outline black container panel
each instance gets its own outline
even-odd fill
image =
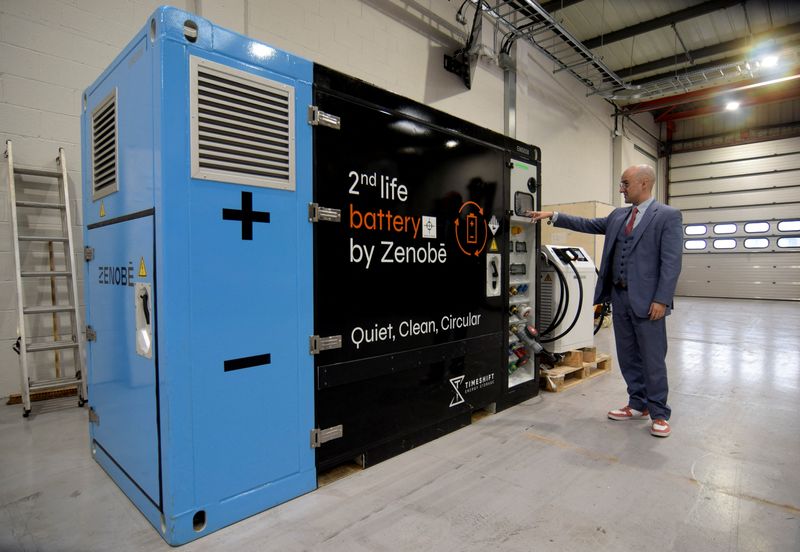
[[[501,331],[501,298],[486,299],[485,274],[486,252],[491,246],[490,216],[502,221],[501,190],[504,170],[502,152],[464,140],[450,149],[446,142],[458,139],[410,121],[327,95],[319,100],[320,108],[342,117],[342,130],[319,129],[316,134],[317,173],[321,175],[315,201],[321,206],[341,209],[342,223],[318,223],[315,245],[317,265],[316,324],[319,335],[343,334],[343,349],[324,353],[320,360],[327,364],[359,359],[439,344]]]
[[[487,297],[487,253],[498,253],[506,241],[504,189],[507,171],[503,137],[483,130],[468,136],[446,123],[458,120],[345,77],[327,71],[320,80],[337,75],[339,88],[315,87],[315,103],[321,111],[340,117],[341,129],[315,128],[315,200],[321,207],[341,209],[341,222],[320,222],[315,225],[315,334],[322,336],[342,335],[342,348],[321,352],[317,357],[317,427],[343,426],[344,437],[324,444],[318,453],[318,466],[380,448],[399,451],[434,437],[439,428],[456,429],[470,412],[495,401],[501,392],[506,349],[503,340],[504,297]],[[506,290],[502,264],[498,264],[497,285]],[[500,144],[487,143],[486,136],[495,138]]]

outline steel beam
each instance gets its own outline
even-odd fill
[[[602,35],[597,36],[583,41],[584,45],[591,49],[606,45],[671,25],[735,5],[741,4],[744,0],[711,0],[706,2],[627,27]]]
[[[701,59],[730,52],[744,50],[765,40],[774,39],[800,34],[800,21],[751,37],[745,37],[690,51],[689,54],[692,59]],[[616,69],[615,72],[619,75],[628,78],[633,75],[641,74],[675,65],[675,56],[673,55],[661,59],[625,68]]]
[[[740,108],[749,106],[765,104],[792,99],[800,97],[800,84],[795,82],[792,86],[773,91],[769,91],[762,94],[752,94],[739,99]],[[678,111],[671,109],[655,118],[655,122],[662,122],[673,121],[706,116],[724,111],[726,108],[722,102],[711,102],[711,103],[692,109],[682,111]]]
[[[754,79],[697,90],[677,95],[664,97],[649,101],[629,105],[622,109],[622,115],[628,115],[662,109],[672,106],[709,99],[727,93],[739,92],[783,82],[800,80],[800,74],[793,74],[772,80]]]
[[[539,4],[543,9],[550,13],[575,4],[582,2],[584,0],[553,0]]]

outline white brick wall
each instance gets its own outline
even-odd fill
[[[0,0],[0,141],[13,140],[16,164],[20,166],[56,168],[55,160],[59,147],[64,147],[67,159],[69,185],[73,200],[71,205],[77,252],[81,250],[80,174],[80,105],[83,90],[96,78],[144,23],[159,2],[115,0]],[[10,350],[16,338],[17,324],[16,293],[6,176],[7,166],[4,159],[0,166],[3,174],[0,200],[0,397],[19,392],[18,356]],[[53,353],[42,353],[32,358],[31,375],[38,378],[53,377]],[[45,316],[27,327],[31,335],[47,335],[52,331]],[[49,297],[49,284],[44,283],[25,294],[28,302]],[[46,227],[53,221],[46,218],[53,212],[29,216],[34,227]],[[46,260],[45,245],[25,256],[30,263],[37,259]],[[71,354],[62,354],[62,368],[71,369]],[[81,278],[79,282],[81,305],[83,300]]]
[[[178,0],[172,4],[191,11],[200,8],[201,15],[216,23],[496,131],[503,131],[503,72],[490,60],[480,60],[471,90],[466,90],[457,77],[442,70],[443,54],[453,52],[464,39],[467,28],[456,23],[454,15],[461,1],[425,0]],[[80,104],[83,90],[102,72],[161,2],[146,0],[0,0],[0,140],[14,140],[15,160],[19,165],[53,168],[58,146],[66,148],[76,236],[80,239]],[[567,75],[552,76],[551,63],[523,43],[518,49],[517,138],[542,147],[544,163],[544,203],[558,203],[594,199],[608,202],[615,176],[612,171],[610,106],[598,98],[585,98],[585,90]],[[0,163],[3,176],[0,203],[0,397],[19,391],[17,357],[9,348],[16,337],[16,302],[5,163]],[[484,44],[493,49],[491,28],[484,21]],[[471,23],[472,9],[466,11]]]

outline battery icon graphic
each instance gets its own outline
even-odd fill
[[[467,244],[477,244],[478,240],[477,235],[477,217],[475,214],[469,213],[466,218],[467,222]]]

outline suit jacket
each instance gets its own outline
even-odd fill
[[[682,256],[682,217],[680,211],[672,207],[653,201],[646,211],[633,233],[633,242],[626,261],[628,294],[633,312],[640,317],[647,317],[651,302],[657,302],[667,305],[667,315],[671,312],[674,294],[681,268]],[[586,233],[606,235],[595,293],[594,303],[598,304],[610,299],[613,282],[612,269],[616,239],[633,207],[616,208],[605,218],[588,219],[559,212],[555,226]]]

